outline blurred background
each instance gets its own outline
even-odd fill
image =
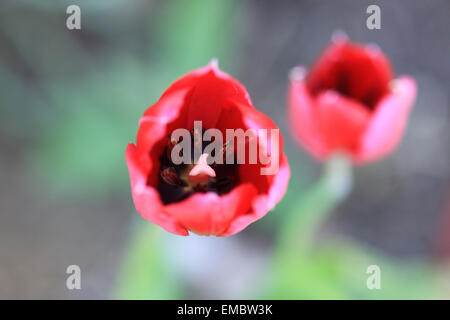
[[[416,1],[210,1],[78,0],[43,1],[7,0],[0,3],[0,296],[4,299],[221,298],[450,298],[450,275],[444,262],[450,239],[450,218],[446,216],[446,203],[450,201],[450,63],[450,2],[445,0]],[[293,172],[287,195],[272,213],[237,235],[225,238],[191,236],[186,238],[169,234],[141,218],[133,207],[124,155],[127,142],[134,142],[140,116],[148,106],[155,102],[170,83],[188,71],[204,65],[217,56],[221,68],[246,85],[256,107],[271,117],[280,128],[286,141],[285,148]],[[317,247],[312,255],[299,252],[284,254],[277,251],[275,242],[284,213],[294,205],[294,200],[319,178],[322,166],[294,144],[286,125],[285,98],[289,70],[296,65],[311,65],[336,30],[344,30],[353,41],[378,44],[391,60],[396,73],[413,75],[418,83],[418,96],[405,136],[398,150],[387,159],[356,169],[353,192],[330,215],[316,233]],[[366,287],[366,267],[372,264],[380,265],[382,272],[382,290],[369,291]],[[82,273],[82,290],[66,289],[66,267],[73,264],[79,265]],[[68,30],[66,9],[71,3],[81,7],[81,30]],[[372,3],[381,7],[381,30],[368,30],[366,9]],[[142,259],[138,269],[123,262]],[[138,249],[130,252],[132,242]]]

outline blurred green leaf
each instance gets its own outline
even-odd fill
[[[136,227],[130,242],[129,247],[125,249],[124,263],[119,276],[114,298],[121,299],[178,299],[180,286],[175,275],[164,256],[164,248],[162,238],[165,231],[158,227],[149,223],[139,221],[140,225]]]
[[[214,1],[194,0],[192,1],[178,1],[166,2],[166,6],[159,17],[152,24],[155,37],[162,49],[158,52],[162,54],[161,59],[169,65],[173,65],[177,69],[185,70],[186,71],[206,65],[213,58],[218,58],[221,65],[225,65],[225,70],[229,66],[229,62],[238,40],[236,31],[237,27],[233,10],[236,5],[236,1]],[[156,48],[152,45],[151,49],[152,51]]]
[[[406,263],[396,262],[372,251],[368,248],[361,249],[340,241],[334,244],[320,245],[307,251],[301,249],[296,252],[290,251],[279,252],[274,258],[274,265],[275,271],[270,280],[272,285],[266,298],[277,299],[431,299],[440,298],[435,295],[436,287],[432,270],[426,265],[418,261]],[[366,285],[367,278],[371,275],[366,273],[369,265],[378,265],[381,270],[381,290],[369,290]]]
[[[128,178],[124,155],[126,145],[134,139],[138,125],[138,119],[148,105],[157,99],[156,91],[163,83],[162,77],[155,77],[156,73],[148,72],[130,59],[123,57],[113,61],[107,70],[100,69],[80,81],[67,84],[49,86],[48,90],[55,113],[53,123],[44,129],[36,147],[30,151],[30,166],[52,189],[61,192],[76,192],[95,195],[124,184]]]

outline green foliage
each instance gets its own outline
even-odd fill
[[[193,1],[175,1],[168,3],[159,17],[157,17],[155,23],[158,27],[154,29],[154,35],[161,47],[162,60],[171,65],[176,69],[187,70],[196,68],[204,65],[213,58],[218,58],[219,62],[226,65],[232,51],[236,46],[236,31],[237,31],[235,18],[232,14],[235,6],[235,1],[211,1],[195,0]],[[229,72],[232,72],[226,67],[224,68]],[[154,49],[153,45],[150,50]]]
[[[52,189],[62,192],[74,192],[95,196],[109,192],[113,189],[127,184],[127,171],[124,156],[125,148],[128,143],[134,140],[138,124],[138,119],[150,102],[156,100],[158,86],[152,86],[151,83],[156,83],[154,73],[147,73],[137,64],[133,63],[131,59],[123,57],[112,62],[106,71],[99,70],[81,81],[75,82],[71,85],[56,85],[49,88],[55,113],[52,124],[46,129],[36,148],[32,149],[31,154],[28,158],[31,165],[42,179],[47,181]]]
[[[136,227],[128,247],[123,251],[125,252],[124,261],[117,284],[114,298],[121,299],[173,299],[180,298],[180,289],[179,282],[171,267],[167,263],[168,259],[164,259],[164,249],[162,245],[161,239],[165,231],[149,223],[143,223],[140,220],[140,225]]]
[[[318,245],[309,250],[287,251],[279,251],[274,258],[274,267],[275,271],[270,280],[272,285],[268,291],[266,298],[277,299],[423,299],[440,298],[435,295],[436,287],[430,267],[419,262],[402,263],[393,261],[364,247],[359,248],[340,241],[332,245]],[[380,267],[381,273],[381,289],[369,290],[366,285],[367,278],[371,275],[366,273],[369,265],[376,265]]]

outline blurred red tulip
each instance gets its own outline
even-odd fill
[[[174,165],[167,156],[169,149],[177,141],[172,141],[170,136],[175,129],[182,128],[193,130],[194,121],[201,120],[205,128],[216,128],[223,132],[227,129],[278,129],[271,119],[255,109],[245,88],[237,81],[225,73],[219,70],[216,63],[213,62],[207,66],[188,73],[172,84],[155,104],[147,109],[140,120],[136,144],[128,144],[126,151],[126,160],[130,176],[132,195],[136,209],[144,218],[175,234],[188,235],[189,231],[202,235],[228,236],[241,231],[251,223],[261,218],[281,200],[285,193],[290,175],[290,171],[287,159],[282,150],[282,137],[279,138],[279,169],[275,175],[261,175],[260,170],[263,166],[259,164],[220,164],[209,166],[202,154],[196,165]]]
[[[318,159],[324,160],[337,151],[344,151],[351,157],[354,163],[363,163],[381,158],[393,151],[401,139],[407,122],[408,116],[416,95],[416,83],[411,77],[403,76],[393,80],[391,66],[385,55],[375,46],[363,46],[349,42],[345,37],[339,37],[330,44],[308,73],[301,67],[294,68],[291,75],[288,98],[290,125],[297,141]]]

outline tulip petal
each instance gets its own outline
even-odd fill
[[[366,128],[371,114],[368,109],[356,101],[347,98],[333,91],[327,91],[319,94],[316,100],[317,115],[318,117],[320,134],[328,149],[326,154],[328,155],[336,151],[342,150],[353,154],[359,147],[359,138]]]
[[[189,98],[188,121],[188,126],[192,126],[193,122],[200,119],[203,121],[203,128],[213,128],[215,127],[221,113],[224,101],[228,99],[232,99],[244,104],[248,107],[253,108],[245,90],[242,86],[237,86],[235,82],[217,76],[216,72],[210,71],[198,80]]]
[[[243,85],[228,74],[219,69],[217,60],[213,59],[209,64],[204,67],[194,70],[188,73],[170,85],[168,89],[164,92],[161,98],[175,91],[186,89],[191,89],[196,86],[199,81],[203,78],[208,75],[212,76],[212,79],[218,79],[222,80],[222,85],[228,86],[228,91],[232,96],[238,99],[243,103],[253,107],[253,105],[249,94],[246,89]]]
[[[241,184],[233,189],[230,193],[220,196],[215,193],[210,192],[206,193],[196,193],[183,201],[171,204],[166,206],[165,210],[186,228],[200,235],[216,235],[221,233],[230,226],[230,221],[238,214],[246,213],[251,205],[251,201],[255,196],[257,192],[256,188],[251,184]]]
[[[256,164],[251,164],[248,157],[249,146],[245,146],[246,154],[245,163],[239,165],[239,177],[242,182],[250,182],[256,185],[260,193],[267,193],[274,175],[262,175],[260,170],[264,167],[271,167],[271,162],[263,165],[260,160],[261,153],[271,158],[276,156],[271,154],[272,150],[271,141],[271,130],[280,130],[270,118],[255,109],[248,108],[247,106],[231,100],[225,107],[221,119],[218,123],[218,128],[224,131],[227,129],[240,129],[245,130],[252,129],[254,133],[263,135],[257,139],[258,147],[258,158]],[[278,156],[279,162],[283,155],[283,137],[279,133],[278,140]],[[264,135],[258,130],[265,129],[267,133]],[[277,150],[275,147],[273,150]]]
[[[227,230],[217,236],[228,236],[239,232],[246,228],[250,224],[263,217],[268,211],[272,210],[275,206],[283,197],[286,192],[288,186],[288,182],[290,178],[290,168],[286,157],[283,153],[280,163],[280,167],[278,171],[271,181],[270,188],[267,193],[260,194],[253,199],[252,207],[251,211],[245,214],[237,216],[231,223]]]
[[[157,181],[157,173],[159,169],[159,156],[166,145],[166,141],[168,134],[176,128],[183,127],[186,117],[182,111],[187,91],[185,88],[184,90],[173,91],[170,95],[165,96],[152,106],[147,109],[139,122],[139,128],[136,140],[136,160],[144,171],[150,174],[149,179],[150,185],[155,185]]]
[[[311,153],[320,159],[324,159],[327,154],[327,150],[319,133],[317,114],[314,103],[307,89],[304,80],[292,78],[291,80],[288,94],[289,116],[288,122],[296,140],[300,144]]]
[[[394,81],[395,86],[391,94],[387,95],[378,105],[366,131],[362,137],[361,143],[361,147],[357,155],[357,162],[362,163],[382,157],[392,151],[398,144],[402,136],[406,126],[409,113],[413,105],[415,99],[417,88],[416,84],[413,78],[405,76]]]
[[[129,172],[132,195],[134,204],[136,209],[144,219],[148,220],[162,227],[167,231],[180,235],[187,236],[189,232],[174,218],[166,213],[157,193],[155,189],[146,185],[147,178],[144,172],[139,167],[136,160],[136,147],[132,144],[128,144],[126,151],[126,160]]]
[[[214,128],[220,114],[223,100],[232,98],[252,108],[253,106],[249,95],[245,87],[233,78],[218,68],[217,61],[213,60],[206,66],[190,72],[173,83],[165,92],[161,98],[162,98],[178,90],[189,89],[190,93],[187,100],[188,108],[188,118],[185,127],[192,130],[194,120],[202,120],[202,124],[204,128]]]

